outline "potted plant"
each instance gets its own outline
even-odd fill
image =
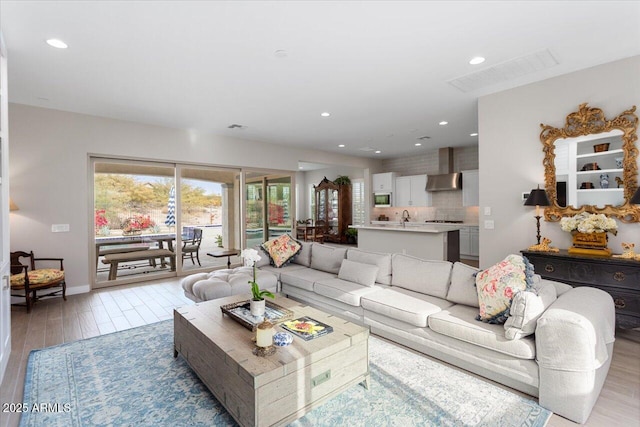
[[[333,182],[334,184],[339,185],[350,185],[351,183],[351,181],[349,177],[347,176],[338,176]]]
[[[221,248],[223,247],[223,240],[222,235],[217,235],[215,239],[215,241],[218,247]]]
[[[265,311],[265,302],[264,297],[266,296],[271,298],[275,298],[274,294],[267,290],[260,290],[256,280],[256,270],[255,263],[261,259],[261,258],[257,250],[251,248],[243,249],[240,256],[244,259],[244,265],[252,267],[253,273],[253,280],[248,282],[251,286],[252,298],[250,301],[250,311],[253,316],[263,316]]]
[[[347,243],[352,244],[357,244],[358,229],[354,228],[348,228],[345,233],[347,238]]]

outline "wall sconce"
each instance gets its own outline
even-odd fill
[[[528,197],[524,203],[525,206],[536,206],[536,214],[535,216],[537,224],[537,243],[540,244],[541,237],[540,230],[540,206],[551,206],[545,190],[540,189],[538,185],[538,188],[531,191]]]
[[[15,204],[11,198],[9,198],[10,211],[14,211],[19,210],[19,207]]]

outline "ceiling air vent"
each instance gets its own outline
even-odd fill
[[[246,127],[246,126],[238,124],[232,124],[227,127],[230,129],[245,129]]]
[[[426,140],[432,138],[429,136],[422,136],[417,138],[419,140]]]
[[[447,81],[448,83],[465,93],[511,80],[549,68],[559,64],[548,49],[547,49],[509,60],[491,67]]]

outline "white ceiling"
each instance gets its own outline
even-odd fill
[[[385,158],[405,156],[445,146],[477,145],[477,138],[468,135],[477,130],[477,100],[480,96],[600,64],[640,54],[640,2],[636,1],[469,1],[431,2],[373,1],[254,1],[0,1],[0,24],[9,52],[9,95],[12,102],[197,131],[364,156]],[[559,64],[464,93],[447,81],[546,50]],[[44,43],[49,38],[60,38],[70,46],[66,50],[53,49]],[[476,55],[488,58],[482,65],[472,66],[467,62]],[[414,147],[418,137],[431,136],[421,147]],[[227,129],[230,124],[242,124],[244,129]],[[283,59],[274,54],[277,50],[287,51]],[[320,117],[322,111],[330,111],[331,117]],[[449,126],[438,126],[440,120],[448,120]],[[365,148],[382,150],[377,155]]]

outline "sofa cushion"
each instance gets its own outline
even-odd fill
[[[288,264],[279,268],[274,266],[268,265],[264,266],[259,269],[262,271],[267,271],[272,273],[280,280],[281,273],[302,269],[308,269],[301,265],[297,265],[292,262]]]
[[[376,278],[376,282],[382,284],[387,285],[391,284],[392,271],[391,268],[391,254],[387,253],[369,252],[356,249],[348,249],[347,254],[347,259],[357,262],[375,265],[378,267],[378,273]]]
[[[480,322],[476,322],[477,309],[459,304],[428,316],[428,326],[435,332],[511,356],[522,359],[535,359],[535,342],[532,336],[517,340],[510,340],[506,339],[503,325]]]
[[[331,298],[349,305],[359,307],[361,304],[361,296],[374,292],[380,288],[377,287],[363,286],[353,282],[336,278],[334,279],[322,280],[315,283],[314,286],[314,292],[320,295]]]
[[[476,275],[479,271],[479,269],[457,261],[453,266],[451,276],[451,282],[446,299],[454,303],[458,303],[474,307],[479,307],[478,296],[476,288]]]
[[[280,274],[280,279],[281,283],[306,290],[311,291],[315,290],[313,286],[316,281],[336,278],[337,275],[321,271],[303,267],[300,268],[284,271]]]
[[[419,327],[427,327],[427,316],[429,316],[453,305],[442,299],[407,290],[402,288],[393,288],[381,289],[375,292],[362,296],[361,300],[361,304],[364,309],[397,320]]]
[[[514,297],[510,309],[509,317],[504,325],[506,338],[513,340],[534,334],[538,319],[544,312],[557,298],[555,286],[551,283],[543,283],[541,282],[534,285],[531,291],[520,291]]]
[[[262,245],[258,244],[253,247],[259,254],[260,256],[260,260],[256,261],[254,265],[255,265],[255,267],[259,268],[270,265],[270,259],[267,251],[263,248],[262,249]]]
[[[400,254],[393,254],[392,259],[392,285],[437,297],[442,298],[446,297],[451,275],[452,263],[447,261],[442,261],[424,260],[411,256]]]
[[[361,263],[348,260],[349,259],[344,259],[341,266],[338,274],[338,278],[343,280],[357,283],[364,286],[373,286],[375,283],[378,271],[378,267],[374,265]]]
[[[300,251],[302,247],[300,243],[287,234],[284,234],[276,238],[263,243],[262,247],[270,257],[273,266],[280,267],[288,263]]]
[[[478,273],[476,277],[476,288],[478,295],[480,312],[477,319],[485,322],[502,324],[506,321],[513,296],[517,291],[529,289],[531,285],[533,273],[533,267],[525,258],[519,255],[511,254],[498,263]]]
[[[338,274],[340,268],[343,260],[346,256],[347,248],[332,247],[321,244],[315,244],[313,247],[311,257],[311,268],[329,273]]]
[[[298,242],[302,245],[301,249],[296,256],[292,259],[291,263],[301,265],[306,267],[310,267],[311,263],[311,254],[313,242]]]

